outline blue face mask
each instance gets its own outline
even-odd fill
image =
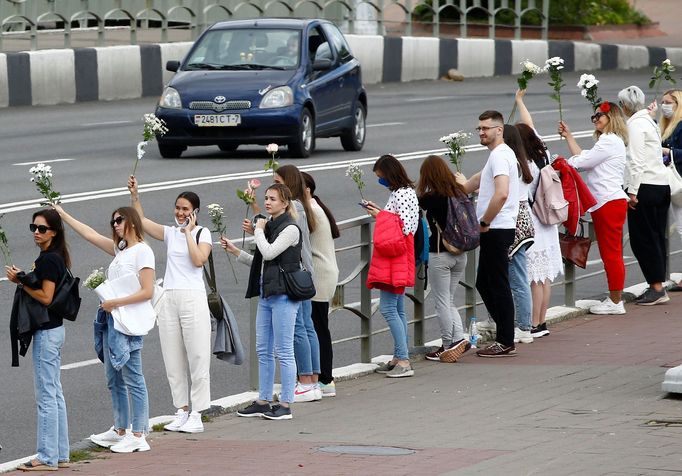
[[[385,178],[381,177],[377,179],[379,184],[388,188],[389,187],[389,183]]]

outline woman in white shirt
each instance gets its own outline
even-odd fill
[[[163,285],[165,291],[158,318],[159,334],[163,358],[176,412],[175,420],[163,428],[167,430],[191,433],[203,432],[200,412],[210,408],[211,321],[202,271],[212,249],[211,233],[207,228],[197,226],[197,217],[200,207],[200,198],[194,192],[183,192],[176,198],[174,214],[176,226],[161,225],[145,217],[139,197],[137,180],[131,176],[128,182],[132,204],[141,216],[145,233],[158,240],[164,241],[167,250],[166,267]]]
[[[627,196],[622,188],[626,161],[626,146],[628,134],[625,118],[619,106],[610,102],[602,102],[591,119],[595,127],[596,144],[592,149],[584,150],[578,145],[565,122],[559,122],[558,133],[566,139],[570,151],[573,155],[567,162],[580,171],[585,171],[585,182],[598,203],[588,210],[591,214],[598,246],[608,280],[609,296],[603,302],[591,307],[590,312],[594,314],[626,314],[621,295],[624,286],[625,272],[622,249],[623,229],[627,211]]]
[[[142,220],[136,210],[130,207],[122,207],[115,210],[111,217],[112,238],[103,236],[89,226],[72,217],[57,204],[55,208],[65,222],[85,239],[114,258],[107,271],[107,279],[114,279],[130,274],[138,275],[140,283],[140,290],[130,295],[104,301],[100,305],[95,324],[96,335],[100,335],[102,345],[100,358],[103,362],[112,400],[114,424],[110,430],[90,437],[91,441],[118,453],[128,453],[151,450],[145,436],[148,432],[149,410],[147,387],[142,371],[141,351],[143,344],[143,336],[130,336],[116,330],[111,313],[115,308],[150,300],[153,294],[155,271],[155,261],[153,251],[143,240]],[[132,425],[132,433],[126,431]]]
[[[629,140],[628,147],[628,160],[626,166],[624,187],[629,199],[627,214],[631,248],[650,287],[635,302],[640,305],[653,305],[670,301],[662,282],[667,280],[666,271],[667,254],[666,239],[668,209],[670,205],[670,194],[669,177],[662,159],[661,137],[657,126],[645,105],[645,95],[639,87],[631,86],[619,91],[618,98],[624,113],[628,117],[627,124]]]

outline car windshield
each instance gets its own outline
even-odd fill
[[[298,66],[300,57],[300,40],[301,36],[299,30],[281,29],[243,28],[245,29],[213,30],[204,35],[192,51],[191,55],[183,66],[183,70],[242,70],[265,69],[294,69]]]

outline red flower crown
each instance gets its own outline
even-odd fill
[[[603,113],[607,113],[610,112],[611,108],[611,106],[609,102],[602,102],[598,107],[599,111]]]

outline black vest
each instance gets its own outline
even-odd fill
[[[264,262],[260,251],[256,249],[251,267],[247,289],[246,298],[260,296],[261,264],[263,273],[262,272],[263,297],[286,294],[286,288],[283,276],[280,270],[280,266],[286,271],[291,271],[300,267],[302,243],[302,237],[299,230],[299,241],[297,245],[289,247],[273,260]],[[295,221],[287,212],[265,224],[265,237],[269,243],[273,243],[281,232],[289,225],[297,226]]]

